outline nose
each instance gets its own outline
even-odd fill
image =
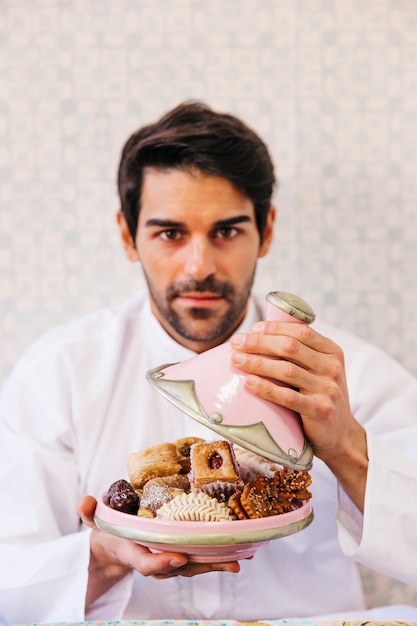
[[[185,251],[185,257],[184,268],[186,273],[196,279],[203,279],[210,275],[214,274],[216,270],[216,265],[214,257],[214,252],[208,241],[205,238],[199,237],[191,240]]]

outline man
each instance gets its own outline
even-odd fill
[[[123,308],[100,310],[62,328],[50,331],[21,359],[5,387],[1,402],[0,462],[6,518],[2,523],[0,615],[5,622],[74,621],[85,619],[235,619],[246,621],[362,610],[365,604],[354,559],[408,582],[417,583],[417,575],[409,551],[417,548],[413,524],[401,516],[404,507],[415,520],[417,513],[410,496],[417,491],[417,381],[386,355],[353,336],[317,323],[312,326],[264,321],[264,304],[250,296],[257,260],[269,252],[276,210],[270,203],[276,178],[267,148],[257,135],[236,117],[218,113],[199,103],[186,102],[131,137],[123,148],[118,177],[121,208],[116,217],[127,259],[142,266],[149,290],[133,297]],[[125,474],[127,454],[155,444],[191,435],[212,439],[214,433],[189,419],[151,389],[145,378],[146,371],[163,363],[179,362],[230,339],[234,349],[233,364],[248,375],[247,386],[255,394],[299,412],[316,457],[311,472],[315,521],[301,533],[269,543],[250,560],[228,563],[194,564],[174,552],[152,554],[142,546],[97,530],[93,520],[96,497]]]

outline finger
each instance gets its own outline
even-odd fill
[[[91,528],[97,528],[94,519],[94,515],[96,508],[97,504],[97,500],[92,496],[86,495],[78,502],[77,507],[77,514],[85,525]]]
[[[146,548],[129,540],[124,540],[118,546],[118,550],[117,555],[120,560],[139,572],[144,576],[163,577],[168,574],[176,575],[175,572],[183,567],[187,566],[188,560],[186,555],[178,553],[165,551],[157,553],[152,553]]]
[[[285,407],[302,415],[311,412],[309,408],[311,405],[312,396],[303,394],[299,390],[281,384],[277,381],[273,381],[260,376],[249,374],[246,379],[246,385],[249,390],[261,398],[271,401],[280,406]]]
[[[240,335],[236,340],[232,338],[232,346],[235,350],[233,354],[233,364],[248,373],[259,375],[270,376],[299,388],[307,388],[311,378],[307,378],[304,384],[302,378],[305,372],[335,380],[339,380],[344,370],[344,354],[340,347],[329,341],[320,342],[321,350],[308,346],[297,337],[285,335],[268,335],[252,333],[248,335]],[[292,364],[299,367],[292,367]]]
[[[259,328],[263,328],[262,332],[253,332],[245,334],[240,333],[233,336],[231,342],[233,349],[244,352],[282,358],[298,363],[304,363],[309,360],[314,361],[316,354],[329,355],[338,353],[338,346],[327,338],[322,336],[307,325],[303,324],[280,323],[276,322],[262,322]]]
[[[118,537],[97,528],[97,532],[91,533],[90,541],[91,551],[96,554],[99,554],[102,561],[110,562],[114,564],[120,564],[130,569],[134,569],[144,576],[152,576],[156,574],[168,572],[184,566],[188,560],[186,555],[168,551],[153,553],[147,548],[129,539]]]
[[[280,360],[284,360],[304,367],[311,368],[317,360],[318,353],[305,345],[296,337],[285,335],[270,335],[250,333],[247,335],[238,335],[232,338],[231,343],[234,350],[233,361],[235,365],[244,365],[254,368],[264,360],[267,364],[266,358],[268,358],[270,363]],[[241,354],[245,354],[248,358],[251,355],[258,357],[245,360]],[[253,373],[262,374],[258,370]]]
[[[271,321],[262,321],[254,324],[251,330],[253,334],[286,336],[295,338],[305,345],[315,350],[329,354],[333,353],[337,346],[331,339],[322,335],[313,327],[307,324],[301,323],[294,323]]]
[[[169,572],[157,574],[153,577],[160,579],[170,578],[176,576],[191,577],[215,571],[222,571],[232,573],[237,573],[240,571],[240,567],[239,563],[235,561],[236,562],[220,563],[188,563],[184,566]]]
[[[271,385],[275,387],[281,383],[288,385],[296,390],[311,393],[317,384],[317,371],[314,376],[309,370],[290,361],[282,359],[273,359],[263,356],[238,352],[232,355],[232,363],[241,370],[258,378],[270,379],[270,385],[264,385],[265,390],[269,389]],[[258,380],[249,380],[247,381],[249,387],[261,384]],[[285,391],[280,388],[275,391],[280,394],[280,397],[286,397]],[[321,370],[325,369],[323,364]]]
[[[306,373],[306,379],[310,375],[312,382],[300,389],[295,388],[291,386],[281,385],[278,381],[274,381],[269,378],[261,377],[251,374],[246,377],[246,387],[256,395],[266,400],[270,400],[276,404],[287,408],[299,414],[303,420],[304,426],[307,436],[311,435],[312,424],[307,424],[306,420],[319,420],[323,426],[330,427],[334,415],[346,410],[349,405],[348,396],[345,385],[340,385],[336,382],[325,378],[315,377]]]

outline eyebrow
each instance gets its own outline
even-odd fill
[[[165,227],[174,228],[183,227],[185,223],[181,222],[172,220],[155,218],[151,218],[145,222],[145,226],[150,227]],[[230,226],[241,223],[249,222],[252,221],[250,217],[246,215],[243,215],[216,221],[213,226],[215,228],[220,228]]]

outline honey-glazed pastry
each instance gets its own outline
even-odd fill
[[[175,443],[177,450],[178,460],[182,467],[181,473],[189,474],[190,469],[190,449],[193,444],[199,443],[203,443],[205,441],[201,438],[197,437],[187,437],[176,440]]]
[[[253,483],[245,485],[242,491],[237,493],[229,499],[229,505],[240,519],[245,519],[245,514],[252,519],[290,512],[301,505],[303,501],[312,497],[307,487],[311,484],[311,477],[308,472],[283,468],[274,474],[272,478],[258,476]]]
[[[276,475],[276,483],[280,491],[281,497],[286,497],[290,502],[297,503],[310,499],[312,495],[308,488],[311,485],[312,481],[311,475],[306,471],[292,470],[288,468],[282,468]]]
[[[186,521],[203,521],[207,522],[220,521],[232,521],[236,518],[231,510],[226,504],[218,502],[218,500],[200,492],[191,492],[179,495],[163,505],[157,510],[156,515],[157,519],[164,519]]]
[[[179,473],[181,469],[181,465],[178,461],[177,449],[174,443],[162,443],[148,448],[142,451],[132,453],[128,456],[126,464],[130,482],[135,490],[141,489],[148,480],[158,477],[162,477]]]
[[[254,519],[281,514],[292,511],[291,500],[281,494],[278,485],[278,481],[276,477],[270,478],[260,476],[251,484],[246,484],[240,496],[240,503],[250,519]]]
[[[190,484],[187,476],[182,474],[176,474],[170,476],[154,478],[146,482],[142,492],[138,514],[141,517],[155,517],[157,509],[177,495],[189,490]]]
[[[232,446],[229,442],[222,440],[212,442],[206,442],[194,444],[191,448],[190,455],[191,470],[189,476],[192,489],[198,489],[214,483],[233,483],[236,487],[242,484],[237,463]]]
[[[293,492],[306,490],[311,485],[312,481],[311,476],[308,471],[292,470],[288,468],[284,467],[279,471],[278,476],[278,482],[279,486],[282,491],[288,491]]]

